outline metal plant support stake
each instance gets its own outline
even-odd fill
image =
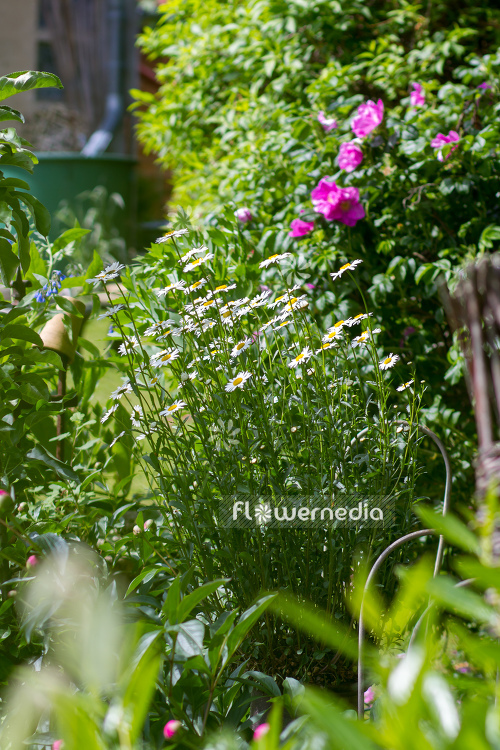
[[[358,718],[364,718],[364,655],[363,651],[365,631],[364,622],[364,607],[366,594],[369,587],[380,567],[387,557],[396,549],[408,542],[423,536],[433,535],[437,532],[432,529],[422,529],[407,534],[390,544],[378,557],[371,568],[364,587],[363,595],[360,607],[358,637],[358,664],[357,687]],[[432,439],[440,451],[444,461],[446,473],[443,507],[443,515],[448,514],[450,507],[452,474],[450,461],[444,445],[434,432],[425,426],[419,425],[419,430]],[[434,577],[438,574],[442,564],[444,552],[444,537],[440,535],[434,570]],[[420,625],[420,619],[416,627]],[[400,423],[409,424],[404,422]]]

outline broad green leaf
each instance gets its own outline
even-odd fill
[[[43,342],[39,334],[27,326],[16,324],[11,324],[0,329],[0,339],[7,339],[27,341],[39,347],[43,347]]]
[[[223,585],[227,583],[230,579],[219,579],[212,582],[202,585],[184,597],[179,604],[177,616],[179,622],[182,622],[200,602],[214,592]]]
[[[154,692],[162,658],[156,643],[156,637],[143,655],[128,679],[125,693],[123,699],[123,707],[128,718],[130,729],[129,733],[131,744],[134,744],[143,727],[150,702]]]
[[[20,374],[17,379],[19,390],[25,400],[35,405],[40,400],[49,401],[50,395],[46,383],[39,375],[33,374]]]
[[[66,247],[70,243],[77,241],[81,239],[91,230],[78,227],[74,227],[65,231],[54,241],[53,246],[53,253],[55,253]]]
[[[44,463],[47,466],[54,470],[59,477],[68,481],[79,482],[79,476],[70,466],[60,461],[53,456],[41,446],[38,445],[26,454],[26,458]]]
[[[13,252],[12,247],[8,240],[0,236],[0,277],[2,282],[5,286],[9,286],[11,282],[14,278],[20,263],[18,256]]]
[[[17,197],[29,206],[32,211],[34,217],[36,229],[44,236],[48,236],[51,225],[51,219],[49,211],[43,205],[39,200],[29,193],[16,192]]]
[[[233,656],[250,630],[276,597],[276,594],[271,594],[261,599],[254,605],[244,612],[242,614],[227,639],[227,655],[225,660],[226,664]]]
[[[430,508],[423,506],[416,506],[415,511],[427,526],[434,529],[440,534],[444,536],[446,540],[468,552],[479,554],[480,550],[479,540],[470,529],[461,522],[456,516],[439,514]]]
[[[0,122],[4,121],[13,120],[21,123],[25,123],[25,119],[21,112],[6,105],[0,105]]]
[[[59,78],[51,73],[35,71],[19,71],[0,77],[0,102],[20,92],[35,89],[54,87],[61,89],[63,86]]]
[[[162,609],[163,614],[165,615],[167,620],[171,625],[178,621],[178,612],[181,596],[181,580],[178,576],[171,584],[164,603]]]

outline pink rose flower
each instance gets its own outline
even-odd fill
[[[166,740],[172,739],[177,732],[181,726],[181,722],[177,720],[169,720],[166,724],[163,731],[164,736]]]
[[[289,236],[294,237],[300,237],[306,235],[311,232],[314,228],[314,222],[307,222],[297,218],[292,221],[290,226],[292,231],[289,232]]]
[[[441,148],[448,143],[457,142],[460,140],[459,134],[455,131],[450,130],[448,135],[444,135],[440,133],[431,141],[431,147],[438,149],[437,157],[440,162],[444,161],[444,159]],[[451,152],[455,150],[458,146],[454,146],[446,158],[450,156]]]
[[[482,82],[482,83],[478,85],[478,88],[485,90],[492,89],[492,86],[489,84],[485,82]]]
[[[417,82],[413,82],[411,85],[414,89],[410,95],[410,103],[412,107],[417,107],[425,105],[425,93],[421,84]]]
[[[243,224],[248,222],[252,220],[253,218],[251,211],[247,207],[243,207],[235,210],[235,215],[238,220]]]
[[[0,497],[5,497],[9,496],[9,493],[3,490],[0,490]]]
[[[323,111],[319,111],[317,118],[318,121],[322,126],[326,133],[337,128],[337,121],[333,118],[327,118]]]
[[[52,745],[52,750],[62,750],[63,746],[63,740],[56,740]]]
[[[363,152],[359,145],[352,141],[353,142],[344,143],[340,145],[338,157],[338,166],[343,170],[347,172],[351,172],[355,170],[363,160]]]
[[[357,111],[357,115],[352,122],[351,127],[356,136],[360,138],[365,137],[371,133],[383,121],[384,107],[383,102],[379,99],[376,104],[371,100],[360,105]]]
[[[267,723],[262,723],[256,727],[253,737],[254,740],[257,741],[262,737],[269,731],[270,727],[271,726]]]
[[[325,219],[329,221],[337,220],[348,226],[355,226],[356,222],[365,217],[365,212],[363,207],[359,202],[359,190],[353,187],[343,188],[339,188],[335,182],[329,182],[323,177],[317,187],[313,189],[311,196],[313,205],[316,211],[324,215]]]
[[[39,562],[38,558],[34,555],[30,555],[27,560],[26,564],[28,568],[35,567]]]
[[[369,706],[373,703],[375,699],[375,695],[372,686],[370,686],[364,693],[364,704]]]

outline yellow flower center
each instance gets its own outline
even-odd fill
[[[201,283],[201,281],[198,281],[194,283],[191,288],[193,290],[197,288]]]
[[[330,343],[326,343],[324,344],[323,344],[321,348],[324,349],[326,349],[330,347]]]
[[[328,339],[334,338],[336,335],[336,331],[331,331],[327,336]]]
[[[231,316],[231,311],[227,311],[222,314],[223,319],[224,318],[228,318],[227,317]]]
[[[350,207],[351,203],[349,200],[345,200],[340,203],[340,207],[342,211],[348,211]]]
[[[171,357],[173,355],[169,354],[165,354],[161,359],[162,362],[168,361]]]
[[[393,360],[391,359],[393,358],[389,357],[384,360],[384,364],[388,364]]]
[[[174,404],[169,407],[168,407],[167,411],[171,412],[172,411],[176,409],[177,409],[177,405],[175,404]]]
[[[278,255],[280,254],[274,254],[274,255],[269,257],[268,260],[269,261],[270,261],[280,256]]]
[[[296,302],[298,298],[294,297],[289,301],[289,305],[291,306]]]
[[[238,351],[242,349],[245,345],[245,342],[240,342],[236,347],[236,348]]]
[[[201,262],[202,259],[200,258],[195,260],[193,260],[191,265],[194,266]]]
[[[300,360],[304,357],[304,353],[302,351],[295,359],[295,361],[299,361]]]
[[[350,263],[348,263],[344,265],[340,268],[340,271],[343,271],[349,268],[350,267]],[[343,204],[341,202],[341,208]]]
[[[243,382],[243,378],[241,377],[239,377],[234,380],[233,381],[233,385],[236,386]]]
[[[338,321],[334,326],[334,328],[337,328],[342,327],[343,323],[344,325],[344,320],[340,320],[342,321]]]
[[[354,317],[353,319],[354,321],[359,319],[363,317],[363,314],[359,314],[355,316]]]
[[[213,304],[214,304],[214,300],[208,300],[202,304],[202,306],[207,307]]]
[[[216,292],[219,291],[223,290],[227,288],[227,285],[220,285],[222,286],[218,286],[215,290]]]

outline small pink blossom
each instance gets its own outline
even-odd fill
[[[36,566],[39,562],[38,558],[34,555],[30,555],[27,560],[26,564],[28,568],[31,568]]]
[[[249,208],[245,207],[235,209],[235,215],[238,220],[243,224],[248,222],[252,220],[253,218],[252,214]]]
[[[166,724],[163,731],[164,736],[166,740],[172,739],[177,732],[181,726],[181,722],[177,720],[169,720]]]
[[[335,182],[329,182],[323,177],[317,187],[312,190],[311,196],[313,205],[316,211],[324,215],[325,219],[329,221],[337,220],[348,226],[355,226],[356,222],[365,217],[365,212],[363,207],[359,202],[359,190],[353,187],[343,188],[339,188]]]
[[[359,145],[353,141],[352,142],[344,143],[340,145],[338,157],[338,166],[343,170],[347,172],[351,172],[355,170],[363,160],[363,152]]]
[[[52,750],[62,750],[63,746],[63,740],[59,739],[61,740],[56,740],[52,745]]]
[[[364,692],[364,704],[369,706],[373,703],[375,699],[375,696],[372,685]]]
[[[383,102],[379,99],[376,104],[371,100],[360,105],[357,111],[357,115],[353,120],[351,126],[353,131],[357,137],[365,137],[371,133],[383,120],[384,108]]]
[[[253,737],[254,740],[257,741],[262,737],[269,731],[270,727],[271,726],[267,723],[262,723],[256,727]]]
[[[450,130],[448,135],[444,135],[440,133],[432,140],[430,145],[434,148],[439,149],[437,156],[438,160],[442,162],[444,159],[442,152],[442,147],[449,143],[456,142],[460,141],[460,136],[456,131]],[[449,153],[446,158],[450,156],[451,152],[455,150],[458,146],[454,146]]]
[[[292,231],[289,232],[289,236],[294,237],[300,237],[306,235],[311,232],[314,228],[314,222],[307,222],[297,218],[292,221],[290,226]]]
[[[425,93],[421,84],[417,82],[412,82],[411,85],[413,89],[410,95],[410,103],[412,107],[417,107],[425,105]]]
[[[9,493],[3,490],[0,490],[0,498],[9,496]]]
[[[332,130],[337,128],[338,124],[335,118],[330,118],[326,117],[323,111],[318,112],[317,120],[322,126],[326,133]]]
[[[482,82],[482,83],[478,85],[478,88],[485,90],[492,89],[492,86],[489,84],[485,82]]]

